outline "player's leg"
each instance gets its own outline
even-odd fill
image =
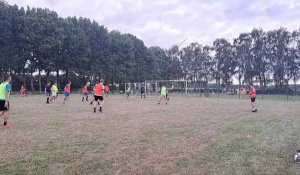
[[[68,103],[67,102],[68,94],[66,91],[64,94],[65,98],[64,96],[64,104]]]
[[[92,106],[95,100],[94,98],[90,103]]]
[[[257,98],[253,97],[251,99],[252,110],[253,112],[257,112],[255,101],[256,99]]]
[[[50,103],[49,100],[50,97],[48,92],[46,93],[47,99],[46,104],[49,104]]]
[[[7,103],[3,100],[1,100],[0,103],[0,110],[2,113],[4,121],[3,125],[6,126],[7,126],[8,118],[9,103],[8,101]]]
[[[160,105],[162,98],[165,98],[162,96],[160,96],[158,103]]]
[[[3,113],[4,125],[5,126],[7,126],[8,118],[9,118],[8,113],[8,111],[4,111]]]
[[[98,97],[96,96],[94,96],[94,100],[92,101],[94,108],[94,113],[96,113],[96,109],[98,101]]]
[[[103,96],[100,96],[99,99],[100,103],[100,107],[99,111],[102,112],[102,108],[104,103],[104,99]]]
[[[83,93],[82,96],[82,102],[83,102],[85,97],[85,93]]]

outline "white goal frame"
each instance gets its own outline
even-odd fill
[[[148,91],[147,86],[150,83],[155,84],[155,87],[156,91],[157,91],[158,87],[158,84],[161,83],[175,83],[173,82],[178,83],[184,83],[184,87],[185,85],[184,89],[186,96],[188,93],[188,81],[186,80],[148,80],[146,81],[145,82],[145,93],[147,94]],[[158,92],[155,92],[157,93],[158,96]]]

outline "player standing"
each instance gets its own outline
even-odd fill
[[[250,89],[249,96],[251,100],[252,112],[257,112],[256,103],[255,105],[256,95],[256,90],[254,86],[252,86],[254,85],[250,83]]]
[[[26,90],[24,86],[25,85],[22,85],[20,91],[22,97],[26,96]]]
[[[142,99],[144,97],[145,99],[145,90],[144,86],[141,86],[141,92],[140,90],[141,96]]]
[[[69,100],[71,89],[71,81],[69,81],[66,85],[64,89],[64,96],[65,96],[64,100],[64,104],[66,104],[70,101]]]
[[[108,85],[106,85],[105,88],[105,94],[107,98],[109,91],[110,93],[110,89]]]
[[[50,103],[49,100],[51,96],[51,83],[49,82],[45,87],[45,92],[47,99],[46,104],[49,104]]]
[[[88,100],[88,87],[86,83],[85,83],[82,89],[82,95],[83,93],[82,101],[83,103],[84,99],[85,97],[87,102]]]
[[[51,87],[51,97],[50,102],[55,101],[57,99],[58,91],[57,83],[54,83]]]
[[[9,99],[11,90],[11,86],[10,84],[11,80],[11,76],[7,74],[7,75],[4,76],[4,82],[0,84],[0,110],[2,113],[4,120],[4,126],[7,126],[8,118],[9,103]]]
[[[127,96],[127,100],[130,96],[131,92],[131,85],[129,84],[126,91]]]
[[[161,88],[160,93],[161,91],[161,95],[159,99],[158,104],[160,105],[162,98],[165,102],[165,104],[167,104],[167,100],[166,97],[167,93],[167,89],[165,85],[164,84]]]
[[[100,107],[99,111],[102,113],[102,109],[104,101],[103,94],[104,96],[105,85],[104,87],[103,83],[104,82],[102,78],[99,83],[95,85],[94,92],[94,113],[96,113],[96,108],[97,104],[101,106]]]

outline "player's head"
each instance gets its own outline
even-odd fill
[[[71,81],[67,81],[69,82],[67,84],[71,85]]]
[[[11,75],[7,74],[5,74],[4,77],[4,81],[8,82],[9,84],[11,81]]]
[[[99,82],[102,83],[105,81],[102,79],[100,79]]]
[[[85,86],[86,86],[87,83],[82,84]]]

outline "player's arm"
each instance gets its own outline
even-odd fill
[[[8,84],[6,87],[5,97],[6,101],[5,102],[5,106],[8,107],[9,100],[10,96],[11,86]]]

